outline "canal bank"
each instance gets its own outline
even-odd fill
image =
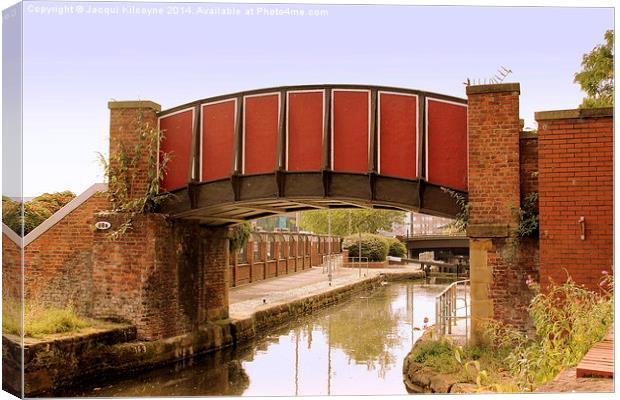
[[[112,329],[125,329],[128,333],[124,336],[127,340],[107,341],[100,340],[101,335],[80,335],[58,336],[48,340],[24,341],[25,396],[53,395],[56,391],[104,377],[111,379],[122,374],[135,373],[229,347],[239,346],[285,324],[286,322],[343,301],[362,291],[371,291],[381,286],[384,281],[398,279],[418,279],[424,277],[423,271],[417,271],[410,268],[395,268],[384,271],[375,271],[367,276],[349,273],[342,275],[335,274],[331,287],[324,277],[323,281],[297,287],[280,294],[280,299],[263,304],[263,298],[249,298],[240,306],[231,305],[231,319],[205,324],[191,334],[153,341],[138,341],[131,335],[132,327],[125,326]],[[19,337],[3,335],[3,352],[5,359],[6,377],[16,377],[5,381],[4,387],[15,392],[19,368]],[[262,304],[252,306],[257,301]]]

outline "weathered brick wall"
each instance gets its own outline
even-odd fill
[[[122,319],[136,325],[139,338],[149,340],[178,335],[190,332],[209,319],[227,318],[228,314],[228,247],[227,228],[213,229],[202,227],[195,221],[167,221],[163,215],[151,214],[136,219],[133,223],[133,228],[117,240],[110,241],[104,232],[96,233],[94,245],[93,304],[92,316],[99,318]],[[114,226],[119,221],[112,219]]]
[[[613,108],[604,109],[552,111],[536,113],[539,129],[540,243],[540,272],[542,285],[549,285],[549,278],[558,283],[565,282],[568,273],[577,283],[596,290],[602,271],[612,272],[613,258]],[[585,240],[581,239],[580,217],[585,217]]]
[[[521,203],[521,191],[528,193],[536,190],[536,143],[533,137],[520,140],[519,97],[520,88],[518,84],[469,86],[468,89],[469,202],[470,271],[472,298],[472,323],[474,341],[480,340],[485,321],[491,318],[505,322],[524,330],[529,329],[530,323],[527,311],[532,295],[526,284],[527,277],[536,278],[538,269],[538,244],[536,238],[518,238],[515,232],[518,222],[518,209]]]
[[[538,137],[536,133],[525,132],[521,132],[520,137],[519,149],[520,155],[520,190],[522,198],[524,198],[531,193],[538,192]]]
[[[22,269],[21,271],[22,260],[21,247],[5,233],[3,229],[11,229],[7,227],[3,228],[2,239],[2,290],[3,300],[8,298],[21,301],[22,287]],[[14,239],[18,239],[16,234],[12,235]]]
[[[140,133],[149,131],[158,127],[158,121],[156,113],[162,108],[157,104],[150,101],[115,101],[107,103],[110,110],[110,139],[109,143],[110,167],[113,168],[118,166],[117,160],[113,155],[118,154],[123,148],[128,156],[133,156],[135,147],[140,143]],[[147,174],[144,172],[148,170],[148,153],[144,151],[140,160],[136,162],[135,166],[127,171],[128,175],[134,174],[135,177],[130,188],[129,197],[141,197],[146,191],[148,183]]]
[[[24,253],[24,294],[27,299],[32,299],[47,305],[51,305],[59,307],[74,306],[77,311],[86,315],[90,313],[92,289],[92,253],[94,214],[108,207],[107,196],[103,193],[98,193],[91,197],[31,242],[26,245]]]
[[[519,109],[519,84],[514,84],[469,86],[467,90],[468,98],[468,135],[469,157],[468,182],[470,212],[469,210],[469,224],[506,224],[515,222],[513,209],[519,206],[519,134],[520,130]]]

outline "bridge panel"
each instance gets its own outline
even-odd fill
[[[427,180],[432,183],[449,187],[454,189],[467,190],[468,147],[467,136],[467,105],[433,98],[426,98],[426,161]]]
[[[164,137],[160,144],[160,152],[169,154],[170,159],[167,165],[166,171],[161,183],[162,190],[172,190],[185,187],[189,179],[189,170],[191,159],[191,149],[194,114],[194,108],[189,108],[161,117],[159,121],[160,129],[163,133]]]
[[[317,171],[321,169],[323,142],[324,108],[324,90],[313,90],[311,91],[288,91],[287,96],[287,125],[286,140],[287,144],[286,167],[287,171]]]
[[[201,173],[200,178],[201,181],[210,181],[223,178],[230,176],[232,170],[233,154],[233,148],[236,114],[237,100],[233,99],[203,104],[201,114],[202,118],[201,123],[201,139],[200,168]]]
[[[280,93],[270,93],[253,95],[244,97],[243,143],[243,163],[242,170],[244,174],[255,174],[272,172],[277,169],[277,156],[278,128],[280,109]]]
[[[418,100],[417,95],[388,92],[379,92],[378,98],[379,116],[378,138],[379,142],[379,155],[378,172],[385,175],[413,179],[417,178],[417,148],[418,120],[417,116]]]
[[[334,171],[368,173],[368,161],[370,134],[370,91],[364,90],[334,90],[332,94],[333,98],[332,119],[333,123],[332,130],[332,145],[331,162]]]

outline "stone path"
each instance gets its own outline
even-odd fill
[[[614,380],[609,378],[576,378],[576,368],[570,368],[563,371],[554,378],[554,379],[539,387],[534,391],[539,392],[550,393],[567,392],[614,392]]]
[[[361,275],[358,269],[341,267],[341,261],[337,261],[336,266],[332,274],[332,283],[330,287],[326,269],[322,266],[312,268],[308,270],[281,277],[273,278],[231,289],[229,293],[229,311],[231,318],[242,318],[247,316],[264,304],[271,304],[284,302],[305,296],[315,294],[384,273],[406,273],[420,270],[419,266],[412,264],[387,268],[362,270]]]

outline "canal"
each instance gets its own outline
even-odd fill
[[[429,317],[429,325],[434,321],[434,298],[448,283],[430,284],[423,281],[405,281],[386,284],[370,293],[361,293],[348,301],[294,321],[258,339],[234,349],[228,349],[176,364],[138,374],[55,394],[65,397],[74,396],[86,397],[93,396],[196,396],[223,395],[266,396],[407,394],[402,379],[403,360],[415,341],[421,336],[425,317]]]

